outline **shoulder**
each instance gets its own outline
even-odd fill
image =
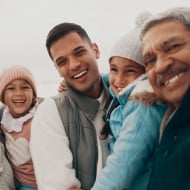
[[[62,92],[58,94],[55,96],[54,96],[50,98],[56,102],[60,103],[64,103],[69,96],[68,91],[63,91],[65,92]]]
[[[144,79],[146,80],[142,80],[137,83],[134,88],[131,94],[131,95],[139,93],[144,92],[144,91],[153,93],[154,92],[150,84],[148,79]]]
[[[158,104],[165,104],[165,103],[160,97],[156,95],[148,80],[149,79],[144,79],[146,80],[139,81],[138,83],[133,90],[130,95],[129,100],[137,101],[142,104],[144,105],[151,106],[155,103]]]
[[[51,112],[51,113],[56,109],[56,105],[54,100],[51,98],[44,98],[42,102],[39,104],[38,104],[35,115],[40,114],[38,113],[43,113],[43,114]]]

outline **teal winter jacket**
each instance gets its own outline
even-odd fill
[[[135,81],[124,89],[117,98],[111,89],[111,93],[113,97],[111,105],[118,101],[119,105],[112,111],[110,117],[106,117],[109,121],[111,130],[112,137],[110,143],[111,154],[108,158],[105,166],[96,181],[92,189],[93,190],[120,190],[124,189],[133,190],[142,190],[146,189],[148,183],[151,164],[151,158],[153,154],[159,138],[159,129],[162,118],[166,108],[166,106],[160,102],[159,98],[157,98],[149,84],[149,83],[145,76],[141,76]]]

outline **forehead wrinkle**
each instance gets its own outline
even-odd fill
[[[165,36],[164,36],[159,40],[158,38],[158,41],[153,44],[151,42],[151,45],[147,47],[145,46],[145,43],[142,44],[142,50],[146,50],[147,53],[143,55],[143,57],[147,57],[150,56],[151,53],[150,52],[151,49],[158,49],[162,48],[160,49],[167,47],[169,44],[170,46],[170,43],[176,42],[180,40],[180,41],[184,41],[183,37],[182,36],[178,36],[174,35],[176,36],[172,36],[166,39],[165,38]],[[145,49],[144,49],[145,47],[147,48]],[[163,37],[164,39],[162,39]],[[147,51],[148,49],[148,53]]]
[[[183,40],[183,37],[179,36],[173,36],[165,40],[161,43],[161,46],[166,46],[171,43],[176,41]]]

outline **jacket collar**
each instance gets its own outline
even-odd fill
[[[180,105],[177,110],[174,110],[174,112],[171,118],[166,127],[164,134],[166,133],[167,135],[167,131],[171,131],[172,128],[173,132],[175,132],[174,128],[175,129],[179,129],[185,127],[185,123],[187,126],[190,122],[189,112],[190,106],[190,86],[186,93]]]
[[[67,84],[67,88],[69,96],[83,112],[85,112],[87,116],[91,119],[93,119],[98,111],[100,106],[100,104],[98,100],[90,97],[86,96],[80,92],[76,90]],[[108,88],[102,80],[102,92],[104,97],[103,97],[106,101],[110,96],[110,94]],[[106,102],[105,100],[104,102]]]

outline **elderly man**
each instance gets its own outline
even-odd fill
[[[168,109],[162,123],[160,130],[160,141],[155,152],[152,170],[148,190],[180,190],[190,190],[190,182],[189,178],[190,174],[190,100],[190,8],[177,7],[179,8],[173,8],[156,15],[147,21],[144,26],[141,35],[143,60],[146,67],[147,75],[153,88],[157,94],[169,103]]]

